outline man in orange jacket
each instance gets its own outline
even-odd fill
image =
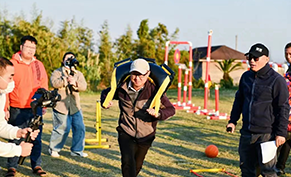
[[[36,59],[35,55],[36,49],[37,41],[34,37],[30,36],[25,36],[21,38],[20,51],[16,53],[12,56],[11,62],[13,63],[15,70],[14,76],[15,88],[9,95],[10,114],[9,123],[13,125],[18,127],[23,128],[28,126],[30,121],[34,116],[30,105],[33,96],[38,88],[43,88],[48,89],[48,77],[44,66],[42,62]],[[41,165],[41,150],[42,146],[41,141],[42,130],[42,126],[39,126],[40,131],[37,137],[33,142],[33,146],[32,151],[30,158],[31,162],[31,167],[34,173],[40,176],[45,176],[46,172],[42,170]],[[17,165],[18,167],[18,157],[14,157],[12,158],[8,158],[8,170],[6,176],[15,176]],[[14,140],[10,142],[17,144],[21,142],[18,140]],[[43,113],[46,111],[42,111]]]

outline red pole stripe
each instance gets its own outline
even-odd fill
[[[192,71],[193,73],[192,69],[193,71],[192,66],[193,68],[192,64],[193,66],[192,51],[192,43],[189,47],[189,81],[188,88],[189,86],[188,95],[188,104],[191,104],[192,100],[192,75],[193,77]]]
[[[181,87],[182,73],[182,69],[180,65],[179,64],[178,73],[178,106],[180,106],[181,102]]]
[[[168,64],[168,47],[166,43],[165,52],[165,58],[164,62],[167,66]]]
[[[188,74],[188,70],[186,69],[185,71],[184,82],[183,97],[183,105],[186,105],[187,89],[187,82]]]
[[[173,44],[187,44],[192,45],[192,43],[188,41],[171,41],[168,43]]]
[[[208,97],[208,87],[209,89],[208,83],[209,79],[208,81],[209,69],[210,58],[211,52],[211,44],[212,30],[210,30],[208,34],[208,44],[207,51],[206,66],[205,82],[204,100],[204,109],[207,109]]]
[[[219,88],[216,84],[215,86],[215,111],[218,112],[219,110]]]
[[[225,173],[233,177],[239,177],[226,171],[222,171]]]

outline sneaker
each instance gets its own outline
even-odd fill
[[[281,169],[277,168],[275,168],[275,172],[277,173],[277,176],[280,176],[285,174],[285,171]]]
[[[52,151],[49,147],[48,151],[51,156],[56,158],[61,156],[59,154],[57,151]]]
[[[14,177],[16,173],[16,169],[12,167],[10,167],[10,169],[9,167],[5,176],[6,177]]]
[[[82,157],[86,157],[89,155],[87,153],[81,152],[71,152],[71,156],[77,156]]]

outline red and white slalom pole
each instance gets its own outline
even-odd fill
[[[186,103],[186,105],[191,107],[193,106],[191,102],[192,98],[192,72],[193,68],[191,67],[193,67],[192,50],[192,43],[189,41],[168,41],[166,42],[165,51],[165,57],[164,62],[167,66],[168,64],[168,53],[169,47],[167,47],[171,44],[177,44],[175,45],[182,44],[188,44],[189,46],[189,68],[188,73],[189,71],[188,78],[189,76],[188,85],[188,103]]]
[[[206,64],[206,69],[205,80],[204,97],[204,109],[200,111],[202,111],[202,112],[207,114],[208,110],[207,111],[208,97],[209,87],[208,83],[209,79],[209,66],[211,54],[211,43],[212,35],[213,31],[211,29],[208,33],[208,45],[207,49]]]
[[[178,106],[181,106],[181,87],[182,83],[181,85],[182,77],[182,69],[181,65],[179,65],[178,72],[178,96],[177,94],[178,102]]]
[[[170,41],[167,41],[165,47],[165,55],[164,64],[168,65],[168,47],[170,43]]]
[[[178,86],[177,103],[172,103],[175,108],[176,109],[178,110],[187,109],[187,110],[191,108],[191,107],[187,105],[186,101],[187,97],[187,89],[188,69],[185,64],[176,64],[179,65],[178,70]],[[181,100],[182,86],[182,71],[185,70],[184,82],[183,91],[183,100]],[[183,101],[182,103],[180,102]]]
[[[183,95],[183,106],[186,106],[186,102],[187,92],[187,84],[188,80],[187,82],[188,74],[188,69],[185,70],[184,80]]]
[[[215,85],[215,114],[218,115],[219,115],[219,89],[218,85]]]
[[[213,113],[209,113],[209,116],[207,116],[207,119],[215,120],[224,119],[229,119],[230,117],[225,113],[219,113],[219,86],[217,85],[215,85],[215,112]]]
[[[188,91],[188,106],[190,106],[191,107],[195,105],[193,104],[192,106],[192,79],[193,73],[192,75],[193,69],[193,63],[192,48],[192,44],[190,41],[189,46],[189,76]]]

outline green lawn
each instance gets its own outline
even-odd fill
[[[224,131],[228,120],[207,120],[205,116],[199,116],[182,110],[178,110],[175,116],[168,120],[159,123],[157,130],[156,139],[153,144],[146,157],[143,168],[138,176],[145,177],[161,176],[182,177],[196,176],[189,171],[192,169],[201,169],[224,168],[228,171],[236,175],[240,176],[238,149],[239,130],[241,126],[241,121],[238,125],[238,128],[234,134],[229,134]],[[47,152],[52,125],[51,110],[44,116],[43,147],[42,153],[43,167],[48,173],[48,177],[54,177],[58,176],[67,177],[106,177],[121,176],[120,165],[120,155],[117,140],[117,133],[115,129],[117,125],[119,112],[116,101],[111,109],[106,110],[102,109],[102,138],[107,138],[108,142],[102,143],[106,145],[111,145],[110,149],[87,149],[84,151],[89,154],[89,158],[71,157],[70,154],[71,135],[68,137],[66,145],[60,153],[61,158],[51,158]],[[100,93],[85,93],[81,94],[84,119],[86,127],[86,138],[90,139],[95,137],[95,105]],[[229,113],[232,106],[232,102],[234,98],[235,90],[220,90],[220,112]],[[29,158],[27,158],[22,166],[18,168],[17,176],[22,177],[34,176],[31,172]],[[211,144],[215,144],[219,149],[219,154],[217,158],[207,158],[204,153],[206,147]],[[199,106],[203,107],[204,90],[193,90],[193,97],[192,102]],[[0,176],[4,176],[6,169],[6,158],[0,158],[0,166],[3,168],[0,171]],[[215,173],[205,173],[198,173],[206,177],[229,176],[221,172]],[[214,101],[214,92],[212,89],[207,107],[211,109],[215,108]],[[176,102],[176,90],[169,90],[167,94],[171,101]],[[291,174],[291,160],[289,159],[287,163],[286,172]]]

